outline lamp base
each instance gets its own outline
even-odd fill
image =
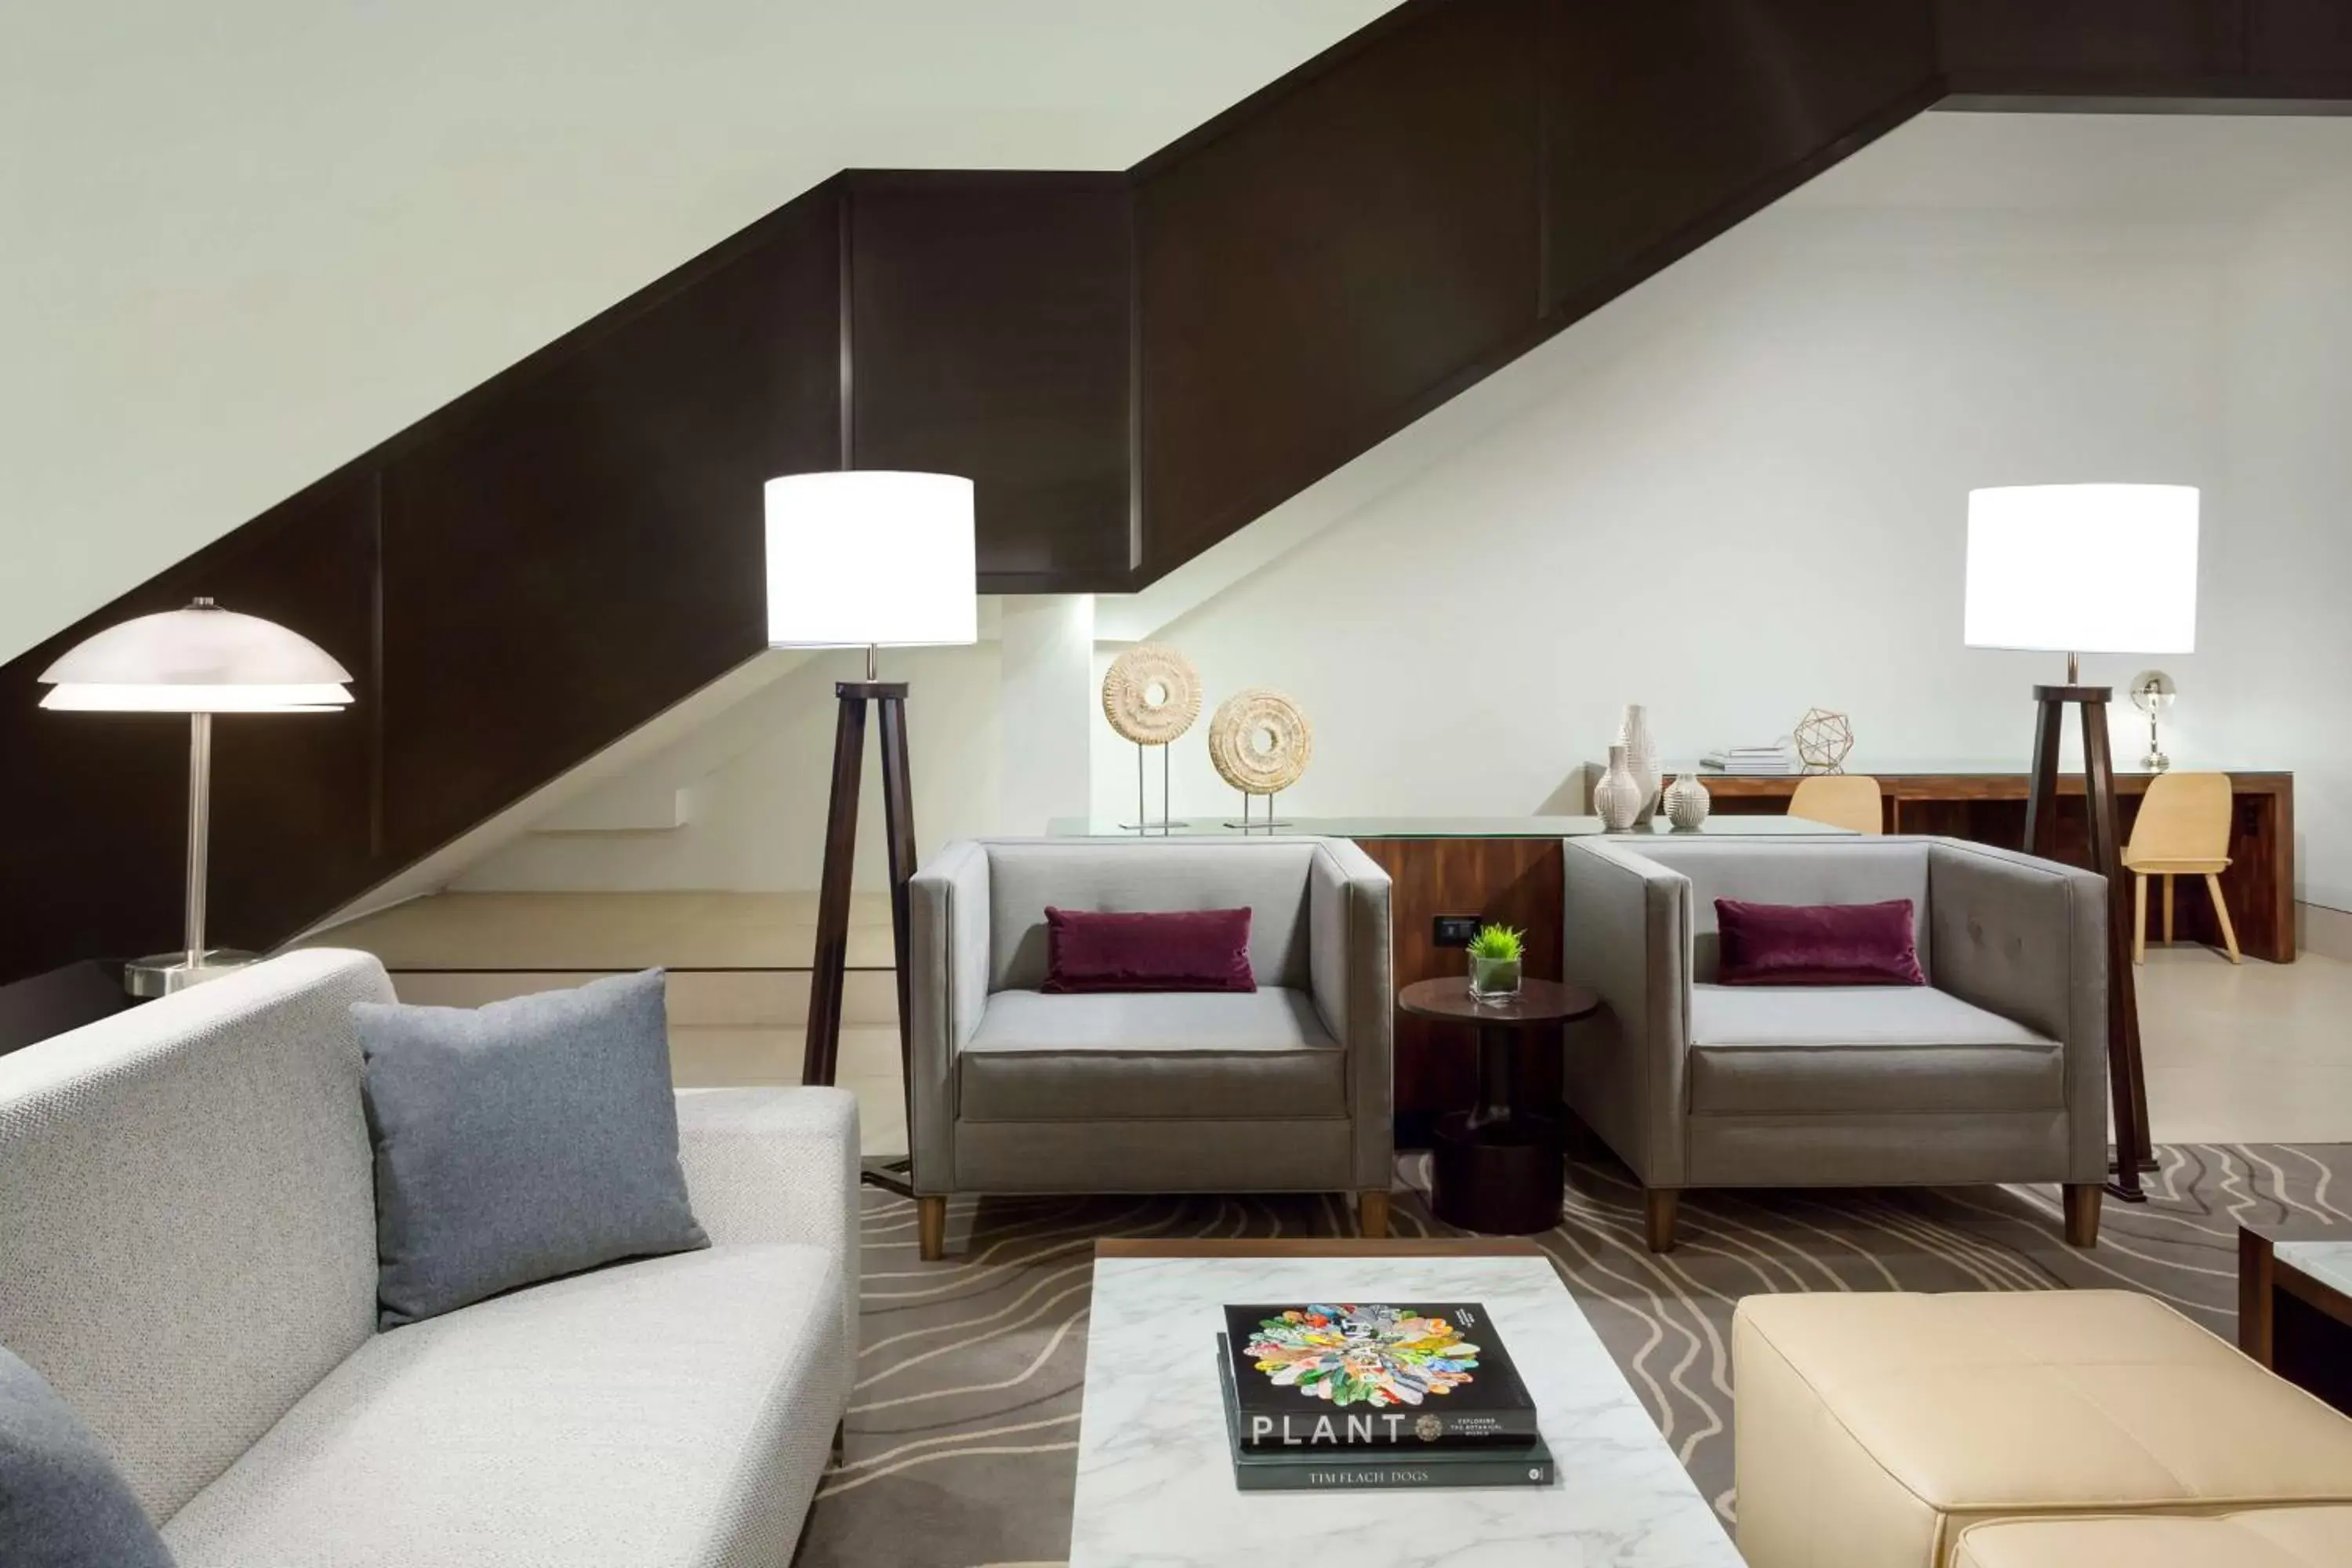
[[[125,991],[133,997],[144,999],[167,995],[223,976],[259,962],[260,955],[240,950],[217,948],[194,953],[184,951],[148,956],[124,965],[123,981]]]

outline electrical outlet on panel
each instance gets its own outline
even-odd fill
[[[1471,943],[1484,922],[1482,915],[1437,915],[1433,921],[1433,945],[1442,948],[1465,948]]]

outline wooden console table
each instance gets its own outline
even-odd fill
[[[2283,964],[2294,959],[2293,775],[2288,773],[2228,771],[2234,785],[2230,869],[2221,877],[2243,953]],[[2028,774],[1993,764],[1915,763],[1851,766],[1848,771],[1875,777],[1884,790],[1886,832],[1936,834],[2012,848],[2022,846]],[[1782,813],[1801,775],[1734,775],[1696,768],[1720,815]],[[2073,865],[2089,863],[2083,775],[2072,773],[2060,779],[2059,855]],[[2218,946],[2221,936],[2200,889],[2179,900],[2177,931],[2180,938]],[[2152,773],[2119,771],[2116,776],[2121,829],[2126,837]]]

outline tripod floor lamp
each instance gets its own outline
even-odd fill
[[[838,710],[803,1064],[803,1083],[830,1085],[835,1081],[865,738],[869,704],[878,710],[887,869],[893,929],[902,1086],[911,1131],[908,881],[916,868],[905,714],[906,683],[878,680],[876,650],[885,646],[968,645],[978,640],[973,489],[969,479],[938,474],[869,470],[804,474],[772,479],[765,487],[768,643],[774,648],[860,647],[866,650],[866,679],[835,683]],[[901,1194],[908,1192],[906,1161],[868,1162],[866,1179]]]
[[[186,714],[191,727],[184,950],[139,959],[125,967],[124,985],[134,996],[150,997],[181,990],[255,962],[254,953],[208,946],[205,901],[209,835],[212,719],[215,713],[299,713],[334,710],[351,704],[350,673],[310,640],[267,620],[222,609],[201,596],[185,608],[139,617],[98,633],[64,654],[38,679],[50,687],[40,706],[56,710]]]
[[[2119,849],[2121,840],[2107,715],[2111,688],[2081,684],[2078,655],[2084,653],[2165,653],[2194,650],[2200,491],[2182,486],[2088,484],[1983,489],[1969,493],[1964,641],[1971,647],[2065,652],[2066,683],[2034,687],[2037,717],[2023,847],[2032,854],[2055,858],[2060,748],[2068,706],[2080,708],[2090,864],[2107,882],[2108,1061],[2116,1152],[2109,1190],[2126,1201],[2144,1202],[2139,1173],[2154,1166],[2129,941],[2131,902]]]

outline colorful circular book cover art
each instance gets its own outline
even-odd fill
[[[1448,1320],[1386,1305],[1317,1304],[1262,1319],[1249,1339],[1246,1355],[1275,1386],[1287,1387],[1342,1407],[1361,1403],[1374,1406],[1416,1405],[1473,1382],[1482,1350]]]

